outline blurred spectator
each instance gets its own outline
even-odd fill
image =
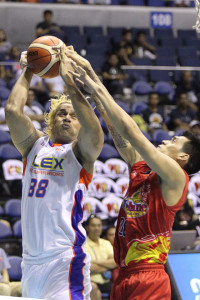
[[[142,115],[144,120],[148,125],[148,130],[151,134],[154,130],[159,129],[167,130],[167,127],[165,123],[164,122],[164,118],[163,107],[159,107],[159,96],[157,93],[153,92],[149,94],[148,101],[148,108],[147,108],[141,112]]]
[[[0,29],[0,54],[4,54],[7,55],[10,50],[12,46],[10,41],[7,41],[7,39],[6,32],[2,29]]]
[[[101,300],[101,293],[110,293],[112,288],[111,275],[110,270],[116,267],[113,256],[113,248],[110,242],[104,239],[100,238],[102,231],[102,222],[100,218],[95,215],[91,215],[87,221],[87,240],[85,248],[91,257],[91,279],[92,285],[91,300]]]
[[[198,216],[195,214],[193,209],[190,205],[188,201],[186,201],[180,210],[176,214],[173,226],[173,230],[187,230],[196,229],[196,226],[200,226],[198,225],[200,224]]]
[[[44,121],[44,117],[43,112],[39,106],[35,105],[34,105],[33,101],[35,100],[35,96],[34,91],[31,87],[28,92],[28,95],[26,104],[24,107],[24,113],[29,116],[29,117],[32,121],[35,127],[35,128],[40,130],[42,129],[42,125]]]
[[[126,52],[126,54],[127,54],[129,58],[133,56],[134,52],[133,38],[132,31],[129,29],[124,28],[122,31],[122,38],[119,44],[119,46],[125,48]]]
[[[177,7],[191,7],[191,0],[174,0],[174,5]]]
[[[138,31],[136,37],[134,44],[133,56],[141,58],[146,57],[147,57],[151,59],[155,59],[156,57],[155,52],[156,54],[156,49],[154,46],[147,42],[146,37],[146,33],[143,31]]]
[[[43,16],[44,20],[36,25],[36,37],[39,37],[45,35],[53,35],[59,38],[65,42],[65,36],[59,25],[58,25],[52,21],[53,17],[53,11],[51,10],[45,10],[43,14]]]
[[[129,58],[127,49],[123,46],[118,46],[115,51],[117,55],[119,60],[119,64],[120,66],[123,65],[134,65],[132,61]]]
[[[11,267],[6,254],[4,250],[1,247],[0,250],[0,295],[9,296],[21,297],[22,293],[21,292],[21,282],[10,282],[9,275],[7,269],[9,269]]]
[[[188,99],[188,97],[186,93],[181,93],[178,97],[176,102],[177,108],[172,111],[170,115],[171,129],[174,130],[180,129],[189,130],[190,128],[189,123],[194,119],[196,119],[196,115],[195,111],[191,108],[190,107],[190,103]]]
[[[190,125],[190,131],[196,136],[200,138],[200,121],[196,120],[192,120],[194,121],[191,121],[189,125]]]
[[[5,109],[6,108],[2,107],[2,101],[0,97],[0,130],[7,131],[9,131],[9,129],[6,123],[5,116]]]
[[[111,95],[120,94],[124,93],[123,92],[123,88],[124,88],[126,84],[126,80],[128,77],[128,75],[123,72],[120,67],[119,62],[118,56],[116,54],[112,53],[108,58],[108,59],[105,63],[102,69],[102,72],[103,82],[105,86],[108,90]]]
[[[52,97],[59,96],[57,95],[63,93],[65,89],[65,85],[63,80],[62,80],[61,76],[56,76],[58,77],[48,79],[44,79],[44,82],[48,90],[48,93],[50,97]]]
[[[191,71],[184,71],[181,73],[181,77],[180,80],[177,84],[175,96],[176,99],[176,96],[182,93],[186,93],[187,94],[191,109],[192,108],[196,113],[199,109],[200,103],[200,91],[199,84],[193,79],[193,75]]]
[[[110,242],[113,247],[114,244],[114,240],[115,236],[116,228],[115,226],[111,226],[107,228],[104,233],[104,238]]]
[[[17,63],[19,64],[8,65],[5,67],[6,71],[6,76],[10,82],[11,79],[12,80],[16,80],[16,78],[17,74],[20,69],[19,61],[20,59],[20,52],[19,48],[15,45],[10,49],[9,53],[9,57],[6,61],[6,62],[10,63]]]

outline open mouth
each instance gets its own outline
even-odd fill
[[[69,129],[70,127],[70,125],[68,124],[62,124],[62,128],[65,129]]]

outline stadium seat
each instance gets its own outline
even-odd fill
[[[91,44],[86,46],[86,51],[87,55],[100,55],[100,56],[105,54],[107,49],[106,49],[105,45],[95,44]]]
[[[107,49],[109,49],[110,45],[110,38],[108,36],[104,36],[94,35],[95,36],[91,36],[89,37],[91,45],[93,44],[98,45],[105,45],[103,46]]]
[[[165,6],[165,1],[161,0],[148,0],[148,6],[163,7]]]
[[[177,38],[165,37],[160,37],[160,40],[159,38],[162,47],[171,47],[171,48],[173,47],[175,49],[182,46],[183,43],[181,38]]]
[[[111,179],[107,177],[103,176],[100,175],[95,177],[92,182],[89,186],[88,195],[99,199],[103,198],[107,196],[111,193],[113,193],[117,190],[116,183]]]
[[[115,218],[117,217],[122,203],[122,198],[119,197],[114,194],[110,194],[110,195],[106,197],[103,200],[102,198],[102,203],[106,209],[107,213],[110,217]]]
[[[113,158],[119,158],[120,156],[117,150],[111,145],[104,143],[102,150],[98,158],[100,160],[104,162],[108,159]]]
[[[20,153],[13,145],[9,144],[2,144],[4,145],[0,145],[0,159],[3,161],[10,159],[21,159],[22,157]]]
[[[152,92],[153,90],[152,88],[147,82],[143,81],[138,81],[134,83],[132,87],[133,90],[136,95],[146,95]]]
[[[9,133],[5,131],[1,130],[0,131],[0,144],[4,144],[9,143],[12,141]]]
[[[8,200],[5,204],[4,211],[5,209],[5,214],[10,217],[21,217],[21,200],[17,199],[12,199]]]
[[[171,137],[167,131],[160,129],[156,130],[155,130],[153,134],[153,142],[157,145],[161,144],[163,140],[171,140]]]
[[[190,39],[192,37],[197,38],[197,34],[195,30],[191,29],[178,29],[177,32],[178,37],[182,38],[186,39],[184,38],[188,38]]]
[[[1,240],[4,239],[13,237],[13,234],[11,228],[2,222],[0,220],[0,238]]]
[[[168,82],[163,81],[160,81],[156,82],[156,83],[154,87],[154,91],[160,95],[170,95],[168,94],[174,95],[174,89],[170,83]]]
[[[83,29],[84,34],[89,37],[92,36],[99,35],[97,36],[102,36],[103,34],[103,27],[99,26],[84,26]]]
[[[129,177],[127,176],[123,176],[125,177],[120,177],[116,182],[116,184],[114,188],[115,188],[115,192],[114,190],[116,196],[120,197],[124,197],[129,185]]]
[[[107,160],[106,160],[103,167],[104,174],[110,178],[114,179],[114,180],[122,176],[128,175],[128,167],[127,163],[120,159],[112,158]]]
[[[0,97],[2,101],[2,106],[5,106],[5,104],[9,96],[11,91],[6,87],[4,86],[0,86]]]
[[[145,4],[144,0],[127,0],[127,5],[140,6],[144,6]]]
[[[182,57],[180,60],[181,66],[197,67],[200,67],[200,59],[196,57]]]
[[[160,29],[156,28],[154,31],[154,37],[159,38],[173,38],[173,31],[170,27],[170,30],[169,28],[165,29],[166,28]]]
[[[104,170],[104,163],[102,161],[98,160],[96,160],[94,164],[94,166],[93,177],[101,175],[105,175]]]
[[[80,29],[80,27],[78,26],[61,26],[61,28],[67,36],[79,36],[81,34]]]
[[[108,27],[107,29],[107,33],[109,37],[119,37],[121,40],[121,36],[123,28],[124,27]]]
[[[158,66],[176,66],[177,63],[176,60],[175,56],[165,56],[161,57],[157,57],[155,63]]]
[[[90,62],[92,66],[97,73],[100,73],[102,69],[102,67],[105,61],[105,55],[103,54],[99,55],[93,54],[95,55],[86,55],[86,59]]]
[[[130,59],[132,60],[131,61],[136,65],[149,65],[147,66],[152,65],[152,62],[150,58],[144,58],[146,57],[142,58],[134,57]]]
[[[137,114],[139,115],[141,114],[143,110],[145,110],[148,106],[146,103],[142,102],[137,102],[133,104],[132,108],[132,112],[133,114]]]
[[[178,47],[177,51],[179,59],[186,58],[197,58],[197,48],[193,47]]]
[[[175,49],[172,47],[157,47],[156,49],[156,53],[157,57],[168,56],[166,57],[174,56],[175,54]]]
[[[89,197],[85,197],[83,201],[83,221],[86,221],[91,214],[94,214],[98,216],[103,220],[108,218],[108,214],[106,208],[101,201],[95,198],[96,197],[87,196]]]
[[[9,262],[11,266],[12,267],[8,269],[8,273],[9,275],[10,281],[20,281],[22,276],[22,272],[21,268],[22,258],[17,256],[11,256],[9,257],[8,258]]]
[[[17,220],[14,224],[13,227],[13,231],[14,237],[18,238],[22,238],[22,231],[21,224],[21,220]]]
[[[170,74],[170,72],[169,71],[155,70],[150,70],[149,73],[150,77],[150,81],[154,82],[163,81],[171,81]]]

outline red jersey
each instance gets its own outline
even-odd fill
[[[148,167],[144,161],[140,161],[132,166],[130,174],[130,178],[129,187],[122,203],[119,214],[114,245],[114,257],[117,264],[121,267],[123,267],[134,264],[155,263],[163,264],[166,262],[168,253],[170,246],[170,242],[171,230],[176,212],[180,209],[184,202],[186,195],[189,181],[189,177],[186,173],[186,184],[182,196],[176,205],[172,206],[167,206],[162,195],[158,175]]]

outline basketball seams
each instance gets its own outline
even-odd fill
[[[55,37],[51,36],[43,36],[33,41],[31,45],[29,46],[28,51],[28,64],[33,73],[43,78],[51,78],[55,77],[59,75],[59,72],[60,58],[57,51],[56,51],[51,47],[58,46],[62,46],[64,43],[59,39]]]

